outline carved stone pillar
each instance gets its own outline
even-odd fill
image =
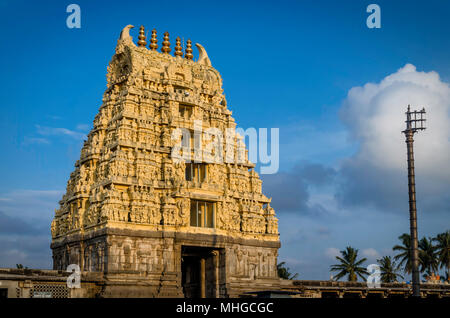
[[[200,298],[205,298],[206,296],[206,285],[205,272],[205,268],[206,262],[204,257],[203,256],[200,260]]]
[[[215,283],[214,290],[214,296],[215,298],[219,298],[220,296],[220,285],[219,266],[219,251],[217,250],[215,250],[211,252],[213,258],[214,274],[214,285]]]

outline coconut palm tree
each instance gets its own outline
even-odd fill
[[[410,235],[406,233],[403,233],[402,235],[398,237],[402,244],[400,245],[395,245],[393,248],[394,251],[398,251],[400,253],[396,255],[395,255],[393,259],[397,261],[400,260],[399,265],[399,266],[403,266],[404,270],[406,273],[410,274],[412,270],[411,258],[410,247]]]
[[[435,246],[439,264],[441,269],[442,268],[446,267],[447,276],[447,280],[449,276],[450,278],[450,229],[445,232],[437,235],[433,240],[436,244]]]
[[[365,279],[364,275],[368,275],[367,270],[363,267],[359,266],[366,261],[366,258],[361,258],[363,259],[358,260],[358,250],[348,245],[345,250],[340,251],[342,257],[336,256],[336,259],[340,261],[340,264],[336,264],[331,266],[331,272],[338,271],[340,272],[334,277],[338,280],[344,276],[348,275],[348,281],[352,282],[357,281],[357,275],[364,280]]]
[[[401,271],[401,265],[396,263],[395,260],[392,260],[391,256],[385,256],[382,258],[377,260],[377,261],[380,266],[381,276],[381,280],[383,283],[387,283],[396,282],[399,276],[402,280],[404,277],[398,273]]]
[[[277,265],[278,276],[283,279],[293,280],[297,278],[298,274],[299,273],[292,274],[294,273],[291,273],[289,268],[285,266],[285,262],[282,262],[278,264]]]
[[[419,248],[419,254],[420,272],[425,272],[430,274],[437,272],[438,268],[438,259],[435,246],[433,246],[431,238],[423,237],[419,242],[418,246]]]

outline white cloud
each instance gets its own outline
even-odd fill
[[[334,260],[336,256],[340,256],[340,252],[339,249],[332,247],[325,249],[325,256],[329,258]]]
[[[76,131],[65,128],[57,128],[44,126],[36,125],[37,133],[44,136],[68,136],[76,140],[81,140],[86,139],[86,134]]]
[[[448,192],[450,181],[450,170],[447,165],[450,155],[450,89],[449,84],[442,82],[437,72],[419,72],[412,64],[407,64],[393,74],[386,76],[380,83],[368,83],[361,87],[355,87],[350,90],[341,110],[341,118],[349,129],[351,138],[360,144],[358,152],[344,163],[343,167],[347,169],[347,183],[344,190],[347,201],[370,201],[376,203],[385,200],[385,206],[393,205],[389,201],[403,202],[407,192],[406,173],[406,151],[405,138],[401,131],[405,129],[405,112],[409,103],[413,109],[426,109],[426,130],[415,135],[415,159],[418,188],[420,199],[428,200],[428,210],[443,210],[449,207]],[[403,209],[408,207],[397,203],[397,209]]]
[[[61,198],[63,194],[63,190],[15,190],[1,194],[0,206],[0,210],[10,216],[18,217],[27,220],[38,220],[46,222],[52,218],[55,210],[58,206],[58,202]]]
[[[23,252],[16,249],[11,249],[4,252],[5,256],[10,259],[14,259],[17,260],[18,263],[22,263],[27,257],[26,253]]]
[[[17,264],[22,264],[27,267],[32,268],[37,268],[42,269],[51,268],[51,257],[50,240],[50,236],[47,232],[40,235],[35,235],[32,237],[21,235],[12,235],[4,236],[0,235],[0,243],[2,247],[0,250],[0,267],[6,267],[15,268]]]
[[[381,256],[379,252],[373,248],[366,248],[368,249],[363,249],[361,252],[362,256],[366,257],[367,258],[372,261],[380,258]]]
[[[78,124],[76,127],[77,130],[86,131],[88,131],[90,126],[91,125],[85,124]]]
[[[300,207],[296,209],[299,213],[284,213],[283,209],[275,207],[278,217],[282,242],[280,260],[302,259],[302,264],[288,263],[293,271],[299,272],[304,279],[328,279],[331,265],[337,263],[335,258],[348,245],[359,249],[359,258],[368,258],[363,267],[386,255],[393,255],[392,246],[399,243],[398,236],[409,231],[408,200],[405,139],[401,131],[405,129],[405,113],[408,103],[415,109],[426,108],[428,129],[415,136],[416,174],[419,215],[419,234],[433,236],[448,229],[448,212],[450,208],[448,161],[450,157],[449,136],[450,91],[448,85],[440,80],[436,72],[419,72],[410,64],[377,83],[366,84],[352,89],[345,100],[340,114],[347,130],[338,129],[337,134],[332,131],[320,129],[320,122],[311,127],[297,125],[280,131],[283,153],[282,159],[290,162],[294,168],[299,160],[308,159],[314,163],[321,162],[325,167],[332,165],[337,175],[320,186],[312,187],[308,179],[299,186],[295,183],[299,180],[299,168],[279,173],[274,178],[281,178],[281,181],[291,180],[289,189],[294,186],[298,198],[301,190],[305,199]],[[279,201],[287,193],[278,191],[281,183],[267,183],[268,179],[264,176],[263,191],[274,198],[273,202]],[[303,213],[307,208],[318,204],[324,206],[329,213],[324,217]],[[321,227],[329,228],[329,234],[321,236]],[[324,156],[329,156],[330,160],[322,160]],[[287,200],[281,200],[285,206]],[[342,200],[343,193],[346,200]]]
[[[50,142],[49,140],[45,138],[35,137],[25,137],[24,140],[23,144],[25,145],[32,144],[50,144]]]
[[[58,207],[58,201],[62,198],[63,191],[59,190],[25,190],[19,189],[0,194],[0,227],[3,227],[0,231],[0,267],[15,267],[15,264],[21,263],[25,266],[32,268],[48,268],[51,266],[50,241],[50,225],[54,214],[54,210]]]
[[[448,158],[450,158],[450,88],[448,84],[441,81],[437,72],[418,72],[415,66],[407,64],[402,68],[385,78],[378,84],[369,83],[361,87],[354,87],[349,92],[342,111],[342,119],[349,127],[353,138],[360,142],[361,147],[358,156],[380,167],[390,169],[404,169],[406,156],[405,152],[404,137],[400,132],[405,129],[405,113],[408,103],[414,109],[426,108],[427,114],[427,130],[416,136],[415,143],[417,164],[429,173],[435,176],[445,177],[450,181],[450,169],[441,169],[448,166]]]

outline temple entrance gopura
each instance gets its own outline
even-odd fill
[[[69,264],[78,264],[82,271],[103,273],[105,278],[100,297],[234,297],[244,292],[272,289],[279,283],[277,275],[277,254],[280,247],[277,220],[269,199],[262,192],[262,183],[250,160],[241,137],[234,132],[236,127],[223,92],[221,75],[213,68],[204,47],[198,44],[199,58],[194,62],[191,40],[186,41],[184,53],[179,37],[172,56],[169,35],[166,31],[159,53],[157,35],[153,29],[148,49],[144,27],[140,28],[137,46],[129,33],[132,26],[127,26],[122,31],[107,71],[107,86],[100,108],[67,184],[67,189],[55,214],[52,224],[53,269],[65,270]]]

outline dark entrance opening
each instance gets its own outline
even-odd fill
[[[338,298],[338,293],[333,291],[334,292],[330,291],[328,292],[322,292],[322,296],[320,297],[325,298]]]
[[[400,294],[400,293],[398,294],[390,294],[389,293],[388,298],[405,298],[405,294]]]
[[[345,292],[343,296],[343,298],[361,298],[361,294],[353,292]]]
[[[0,298],[7,298],[8,296],[8,289],[6,288],[0,288]]]
[[[383,293],[381,292],[369,292],[366,297],[367,298],[379,298],[377,299],[383,298]]]
[[[212,248],[204,247],[182,246],[181,264],[183,293],[186,298],[214,298],[219,297],[220,276],[219,271],[219,261],[220,250]]]

